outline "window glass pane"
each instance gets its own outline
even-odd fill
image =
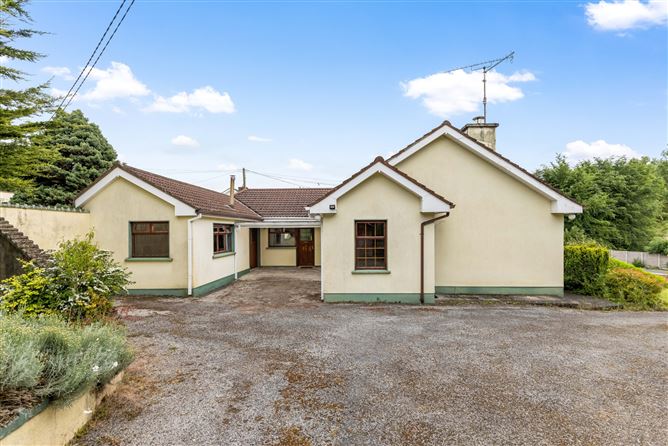
[[[169,229],[169,224],[166,222],[160,222],[158,223],[154,223],[152,224],[152,228],[153,232],[167,232]]]
[[[223,224],[213,224],[213,233],[214,253],[233,252],[233,238],[234,230],[233,225]]]
[[[385,245],[386,247],[386,223],[382,221],[355,222],[355,267],[359,269],[383,269],[387,267]]]
[[[296,246],[296,240],[292,231],[284,229],[270,228],[269,231],[269,247],[281,247],[286,246],[291,247]]]
[[[169,222],[131,222],[131,257],[169,257]]]
[[[302,228],[304,229],[300,229],[300,240],[303,241],[312,241],[313,239],[313,230],[309,228]]]
[[[133,238],[133,257],[169,257],[169,234],[136,234]]]
[[[132,223],[132,226],[133,232],[149,232],[150,228],[150,224],[148,223]]]

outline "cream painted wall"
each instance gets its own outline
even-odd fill
[[[315,266],[320,266],[321,264],[321,228],[314,228],[314,260]]]
[[[451,216],[436,226],[436,286],[474,286],[563,287],[563,215],[551,214],[550,201],[459,145],[444,138],[440,138],[400,163],[397,167],[455,203]]]
[[[260,262],[260,266],[296,266],[296,247],[272,248],[268,247],[268,229],[262,228],[260,231],[260,251],[261,257]],[[314,228],[314,262],[315,266],[321,266],[321,261],[320,247],[321,241],[321,232],[320,228]]]
[[[4,218],[11,224],[45,250],[56,249],[60,242],[83,236],[90,230],[90,214],[85,212],[73,212],[34,208],[26,208],[10,206],[0,206],[0,217]]]
[[[292,247],[270,248],[268,245],[268,229],[262,228],[260,231],[260,250],[261,266],[296,266],[296,248]]]
[[[234,224],[234,220],[210,218],[206,217],[193,222],[193,286],[198,287],[231,275],[235,274],[235,257],[236,255],[236,272],[242,271],[249,268],[248,249],[249,244],[248,237],[248,228],[237,228],[235,234],[235,255],[222,256],[214,256],[213,249],[213,223]]]
[[[325,254],[323,269],[324,284],[323,293],[420,293],[420,223],[433,215],[420,213],[420,198],[380,174],[376,174],[342,197],[338,199],[336,214],[329,214],[323,217],[322,228],[322,249]],[[389,274],[353,274],[354,266],[354,221],[363,219],[380,220],[387,220],[388,245],[387,250]],[[425,293],[434,293],[433,262],[433,252],[426,251],[426,264]],[[434,245],[433,230],[428,229],[425,233],[425,246]]]
[[[175,217],[173,206],[163,201],[123,179],[118,178],[92,198],[84,207],[90,211],[90,220],[95,232],[96,239],[101,247],[114,252],[114,258],[132,273],[131,279],[135,282],[129,289],[187,289],[187,221],[190,217]],[[171,262],[153,261],[130,262],[125,260],[129,257],[129,223],[133,221],[168,221],[170,226],[170,252]]]

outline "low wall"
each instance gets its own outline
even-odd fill
[[[652,254],[647,252],[631,251],[611,250],[610,255],[617,259],[631,264],[636,259],[641,261],[649,268],[668,269],[668,256],[657,254]]]
[[[1,204],[0,209],[0,217],[4,218],[11,224],[34,242],[43,250],[56,249],[60,242],[85,235],[91,228],[90,223],[90,213],[78,209],[37,207]]]
[[[65,445],[74,437],[78,430],[86,424],[92,417],[95,409],[105,397],[115,391],[123,376],[122,371],[100,390],[93,390],[84,394],[66,406],[61,406],[44,403],[34,408],[25,415],[17,419],[4,428],[0,428],[0,446],[36,446],[51,445],[56,446]]]

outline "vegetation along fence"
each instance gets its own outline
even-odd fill
[[[617,259],[628,263],[632,263],[636,260],[642,262],[645,266],[649,268],[668,269],[668,256],[638,251],[629,251],[611,250],[610,255]]]

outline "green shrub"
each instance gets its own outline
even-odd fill
[[[610,257],[609,262],[608,268],[611,269],[616,268],[620,268],[635,269],[640,270],[640,268],[636,267],[635,266],[631,264],[617,259],[613,257]]]
[[[646,264],[641,259],[635,258],[634,260],[633,258],[632,264],[634,267],[641,268],[645,268],[646,266]]]
[[[664,255],[668,256],[668,239],[664,238],[654,238],[649,244],[646,249],[651,253]]]
[[[614,302],[620,303],[626,307],[638,309],[655,309],[663,307],[661,295],[666,285],[666,280],[658,276],[634,269],[622,268],[613,268],[605,275],[605,286],[604,297]]]
[[[610,256],[608,250],[604,247],[593,244],[585,245],[566,245],[564,248],[564,285],[566,289],[579,293],[594,295],[599,295],[602,291],[604,284],[604,278],[607,271]]]
[[[0,314],[0,393],[10,390],[29,389],[41,397],[66,402],[83,392],[108,381],[121,369],[128,365],[132,359],[132,353],[127,343],[124,330],[119,326],[96,323],[86,326],[73,326],[66,323],[63,319],[53,316],[25,319],[19,314],[5,315]]]
[[[93,242],[93,234],[89,233],[82,239],[77,239],[61,243],[58,250],[53,252],[43,268],[39,268],[30,263],[24,264],[25,273],[5,280],[0,287],[0,310],[11,312],[20,310],[27,316],[42,314],[62,313],[68,320],[98,320],[111,312],[112,306],[111,296],[125,293],[125,288],[129,283],[129,274],[113,260],[111,253],[99,249]]]
[[[36,267],[32,262],[22,262],[25,273],[20,275],[12,276],[0,284],[0,309],[10,312],[21,311],[27,316],[35,316],[41,314],[52,314],[57,312],[57,299],[55,295],[55,291],[53,279],[45,274],[44,269]]]

